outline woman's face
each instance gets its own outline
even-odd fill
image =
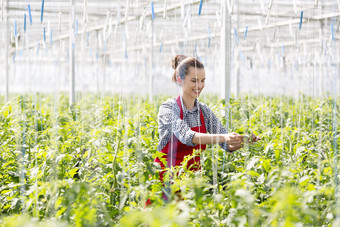
[[[187,74],[185,78],[182,82],[181,85],[183,93],[183,96],[188,96],[192,98],[198,98],[203,89],[205,85],[205,70],[202,68],[203,69],[191,67],[189,69],[189,73]]]

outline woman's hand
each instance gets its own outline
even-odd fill
[[[249,136],[243,136],[234,132],[232,133],[226,134],[225,139],[226,137],[226,142],[228,145],[228,150],[230,151],[234,151],[239,149],[243,147],[243,143],[250,142],[248,143],[253,143],[257,142],[262,139],[253,133],[252,133],[251,138],[250,140]]]
[[[228,149],[229,151],[233,151],[237,150],[241,148],[243,143],[243,136],[234,132],[233,133],[229,133],[225,135],[225,137],[226,141],[225,141],[228,145]]]

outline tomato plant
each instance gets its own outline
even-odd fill
[[[247,96],[231,100],[228,106],[214,95],[203,96],[201,101],[208,104],[224,124],[228,124],[230,130],[249,136],[253,132],[261,137],[261,141],[254,144],[245,142],[243,148],[231,154],[227,153],[218,146],[210,146],[201,153],[202,170],[197,172],[177,167],[169,171],[169,202],[163,200],[164,185],[158,180],[160,166],[152,161],[161,155],[156,149],[158,143],[157,116],[159,105],[169,97],[159,96],[153,104],[141,97],[84,95],[78,97],[77,104],[69,108],[66,95],[54,96],[35,94],[15,97],[9,104],[0,103],[0,226],[13,226],[17,223],[29,222],[33,225],[118,226],[134,226],[138,225],[155,226],[167,225],[180,226],[190,225],[199,226],[239,226],[330,225],[335,224],[338,214],[338,180],[336,176],[338,159],[335,152],[339,150],[339,127],[335,130],[336,122],[340,122],[339,107],[332,99],[301,96],[297,99],[281,96],[277,97]],[[145,202],[150,198],[154,203],[145,209]]]

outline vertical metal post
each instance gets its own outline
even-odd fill
[[[9,74],[8,57],[9,36],[8,21],[9,20],[8,15],[8,0],[7,0],[6,5],[6,26],[5,43],[5,87],[6,85],[5,92],[5,102],[7,103],[9,100]],[[3,7],[3,4],[2,5]]]
[[[230,83],[231,71],[231,17],[228,11],[227,5],[227,1],[223,1],[223,17],[221,33],[221,65],[222,79],[222,83],[221,98],[225,98],[226,108],[226,116],[227,120],[226,127],[227,131],[229,128],[229,105],[231,89]]]
[[[2,13],[1,14],[1,21],[3,21],[4,11],[4,0],[2,0],[1,5],[1,9]]]
[[[153,101],[153,83],[154,75],[153,77],[154,71],[154,20],[152,20],[151,23],[152,23],[151,25],[152,29],[151,33],[151,45],[150,52],[151,50],[150,57],[150,62],[151,70],[149,74],[149,102],[152,103]]]
[[[334,166],[335,190],[334,194],[335,200],[335,221],[339,220],[340,219],[339,208],[339,175],[338,177],[339,170],[338,145],[337,138],[339,133],[338,130],[338,122],[337,118],[338,114],[337,110],[338,108],[337,103],[338,79],[340,75],[338,66],[335,70],[334,74],[334,78],[332,81],[332,90],[333,95],[332,100],[333,100],[332,105],[332,124],[333,150],[335,159],[334,162]],[[335,40],[331,40],[331,46],[333,50],[336,50],[336,45]]]
[[[99,37],[99,33],[97,29],[96,34],[97,39],[96,52],[96,93],[99,94],[100,92],[100,88],[99,84],[100,86],[99,77],[99,50],[100,46],[99,46],[101,41],[100,41]]]
[[[236,64],[237,69],[236,72],[237,73],[236,76],[236,97],[239,98],[240,90],[240,64],[238,64],[240,63]],[[236,30],[238,29],[240,25],[239,10],[239,0],[236,0],[237,10],[237,17],[236,22],[237,20],[237,25]]]
[[[69,58],[70,56],[69,63],[70,63],[69,68],[70,89],[69,92],[69,105],[72,106],[75,102],[75,0],[72,0],[71,12],[70,19],[70,35],[69,42],[70,40],[69,47]]]

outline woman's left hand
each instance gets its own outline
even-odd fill
[[[252,132],[251,138],[250,140],[249,136],[243,136],[235,133],[231,133],[227,135],[231,135],[235,137],[235,142],[233,141],[235,143],[229,143],[228,148],[229,151],[235,151],[243,147],[244,143],[255,143],[262,139],[261,138],[257,136]],[[243,142],[242,140],[243,138]]]
[[[233,132],[225,135],[225,140],[228,145],[228,150],[231,151],[235,151],[241,148],[242,146],[242,142],[243,136],[237,133]]]

